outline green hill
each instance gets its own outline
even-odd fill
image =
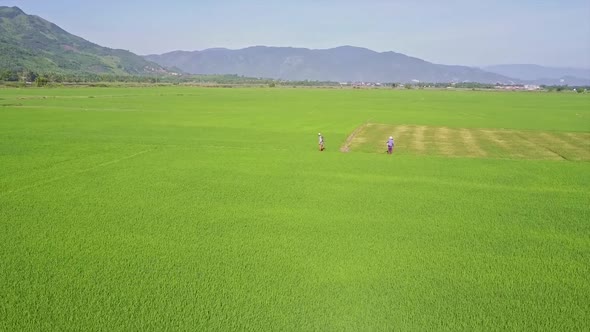
[[[19,8],[0,6],[0,71],[28,70],[40,73],[49,73],[80,74],[84,73],[101,74],[124,75],[164,74],[169,73],[165,68],[128,51],[108,48],[97,45],[77,36],[71,34],[54,24],[34,15],[28,15]]]

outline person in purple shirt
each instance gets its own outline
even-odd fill
[[[394,145],[394,140],[392,136],[390,136],[387,142],[387,152],[388,154],[392,154],[393,149]]]

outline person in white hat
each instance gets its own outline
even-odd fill
[[[390,136],[387,142],[387,152],[388,154],[392,154],[393,149],[394,145],[394,140],[392,136]]]
[[[321,133],[318,133],[319,143],[319,151],[323,151],[325,149],[324,144],[324,138]]]

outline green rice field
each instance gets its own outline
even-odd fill
[[[150,87],[123,88],[0,89],[0,331],[76,331],[217,330],[336,331],[443,330],[586,331],[590,329],[590,94],[464,91],[243,88]],[[385,140],[392,134],[397,142],[393,155],[386,155]],[[326,151],[318,152],[318,131],[325,135]]]

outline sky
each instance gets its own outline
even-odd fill
[[[29,14],[38,15],[56,24],[69,32],[103,46],[125,49],[141,55],[167,52],[175,50],[199,50],[216,47],[235,49],[257,45],[302,47],[320,49],[348,45],[363,47],[378,51],[395,51],[436,63],[481,66],[496,64],[530,63],[549,66],[590,68],[590,0],[388,0],[290,0],[286,1],[236,0],[113,0],[91,1],[69,0],[0,0],[0,5],[17,6]]]

